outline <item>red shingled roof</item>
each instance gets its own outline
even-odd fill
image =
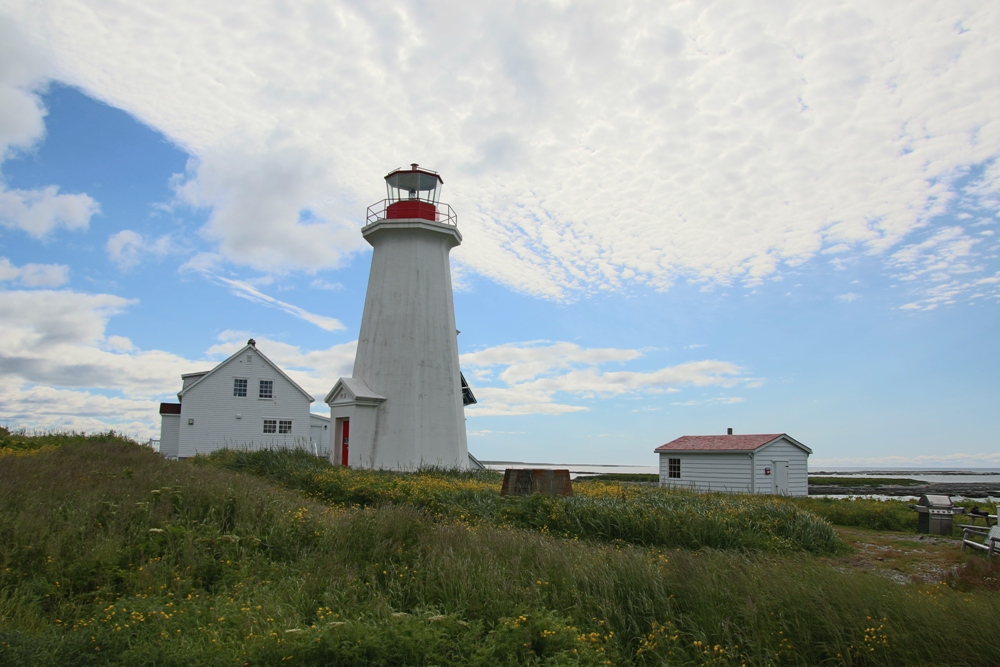
[[[773,434],[719,435],[695,436],[683,436],[656,448],[654,452],[675,451],[753,451],[786,434]]]

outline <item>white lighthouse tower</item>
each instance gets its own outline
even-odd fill
[[[326,397],[334,429],[331,450],[332,463],[365,468],[411,470],[425,465],[468,468],[468,455],[449,258],[450,250],[462,242],[451,207],[438,201],[443,180],[437,173],[412,164],[410,169],[398,169],[385,176],[389,198],[370,207],[362,234],[374,249],[352,378],[340,378]]]

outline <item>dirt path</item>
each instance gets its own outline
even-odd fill
[[[858,528],[835,527],[836,531],[842,539],[856,550],[850,555],[827,559],[835,567],[866,570],[902,583],[914,582],[931,584],[943,581],[971,558],[984,559],[981,554],[961,550],[961,541],[957,539],[915,534],[883,532]]]

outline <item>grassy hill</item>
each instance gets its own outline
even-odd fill
[[[1000,665],[1000,601],[993,591],[897,583],[874,575],[831,568],[821,555],[845,549],[825,522],[787,502],[694,495],[598,482],[579,484],[574,499],[499,499],[497,476],[427,471],[410,475],[339,470],[298,453],[221,454],[194,462],[171,462],[114,434],[44,442],[0,436],[0,516],[0,664],[5,665],[690,665]]]

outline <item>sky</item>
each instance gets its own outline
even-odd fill
[[[466,410],[470,452],[484,460],[655,465],[654,447],[685,434],[787,433],[813,449],[810,467],[995,467],[999,465],[1000,201],[1000,5],[990,1],[772,2],[259,2],[0,0],[0,375],[0,422],[23,429],[118,430],[141,439],[159,436],[158,401],[175,401],[182,373],[209,369],[254,337],[259,349],[316,397],[314,412],[337,378],[351,373],[372,252],[360,233],[368,207],[386,196],[382,176],[413,161],[439,172],[465,241],[451,256],[461,365],[480,403]]]

